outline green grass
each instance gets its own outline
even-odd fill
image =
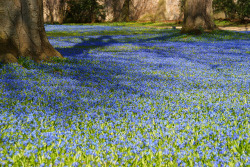
[[[241,27],[250,26],[250,23],[245,24],[237,22],[237,21],[222,20],[215,20],[215,22],[216,26],[223,27]]]
[[[96,31],[84,32],[66,31],[53,31],[47,32],[47,36],[52,36],[57,37],[62,36],[60,37],[69,36],[88,36],[105,35],[131,35],[146,34],[154,34],[160,31],[158,30],[160,29],[150,28],[139,28],[137,29],[122,30],[116,29],[113,31],[106,31],[106,30],[95,32]],[[163,29],[162,31],[164,31]]]
[[[149,27],[162,28],[170,26],[170,27],[175,26],[182,26],[182,21],[176,21],[158,22],[152,22],[148,21],[144,22],[137,21],[139,22],[133,21],[129,22],[112,22],[94,23],[66,23],[63,25],[90,25],[94,26],[98,25],[109,26],[122,26],[139,27]],[[250,26],[250,23],[244,24],[237,21],[221,20],[215,20],[215,24],[218,26],[226,27],[231,26],[235,27]]]
[[[80,23],[67,23],[63,25],[91,25],[95,26],[97,25],[114,26],[122,26],[139,27],[157,27],[174,26],[181,26],[181,22],[172,21],[166,22],[137,22],[133,21],[135,22],[111,22],[95,23],[84,23],[86,24]]]

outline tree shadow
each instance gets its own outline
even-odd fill
[[[145,42],[148,42],[156,40],[167,40],[177,35],[182,35],[177,33],[175,34],[167,34],[157,37],[149,37],[146,39],[142,39],[136,42],[130,41],[125,42],[121,42],[113,37],[116,37],[111,35],[106,35],[83,37],[76,37],[81,40],[72,47],[63,48],[61,47],[56,47],[57,50],[68,59],[72,63],[81,64],[80,66],[70,67],[70,70],[74,71],[75,75],[67,76],[70,78],[76,80],[81,84],[91,83],[99,87],[97,89],[106,89],[112,92],[123,92],[125,91],[129,94],[139,94],[143,97],[146,96],[146,90],[138,90],[130,85],[126,84],[126,76],[130,74],[127,67],[127,63],[131,60],[127,60],[126,56],[116,57],[114,61],[109,57],[112,53],[108,51],[102,51],[103,48],[113,46],[115,47],[119,44],[127,44],[136,45],[140,47],[144,46]],[[141,79],[145,81],[156,80],[164,80],[164,78],[159,76],[153,76],[146,75],[142,73],[136,73],[140,75]],[[124,51],[116,52],[116,55],[125,55],[130,52]],[[173,69],[173,66],[168,64],[164,67]],[[158,57],[161,55],[162,51],[157,50]],[[58,68],[63,68],[63,65],[58,65]],[[144,51],[150,53],[150,50],[145,49]],[[116,63],[115,70],[113,65],[112,63]],[[158,67],[163,67],[161,62]],[[89,63],[78,63],[86,61]],[[114,79],[114,77],[121,77],[118,79]],[[144,64],[135,58],[139,63]],[[92,54],[96,54],[93,58]],[[97,54],[101,54],[99,58]],[[169,57],[173,57],[173,55],[169,55]],[[116,62],[117,59],[120,62]],[[56,77],[61,77],[59,75]],[[123,37],[126,38],[126,36]],[[164,56],[167,57],[167,55]],[[106,59],[109,58],[109,60]]]
[[[131,59],[127,60],[132,56],[126,50],[118,52],[114,56],[119,56],[112,59],[112,51],[103,51],[104,48],[111,47],[115,47],[119,45],[128,44],[146,48],[142,50],[150,55],[153,51],[155,57],[166,58],[181,58],[189,61],[196,62],[197,60],[189,59],[191,58],[182,54],[176,55],[179,51],[170,48],[153,50],[148,49],[145,46],[153,41],[167,41],[175,37],[183,35],[177,32],[171,33],[159,33],[158,36],[149,36],[146,38],[137,40],[133,40],[130,36],[122,36],[128,39],[123,42],[111,35],[87,36],[70,37],[73,38],[77,38],[76,42],[69,42],[71,47],[55,47],[60,53],[66,57],[66,60],[53,64],[42,64],[41,69],[47,71],[47,74],[55,78],[60,79],[74,80],[77,85],[88,89],[93,92],[97,91],[115,95],[122,94],[125,96],[139,96],[142,98],[146,98],[150,96],[147,89],[146,83],[153,81],[167,81],[163,76],[151,74],[147,75],[140,70],[136,71],[138,66],[144,66],[144,63],[135,58],[135,61]],[[173,64],[158,62],[152,66],[154,67],[146,67],[146,68],[155,70],[162,69],[172,71],[177,67]],[[92,107],[103,103],[103,101],[108,99],[102,99],[102,97],[97,97],[98,100],[89,102]],[[181,84],[178,80],[172,77],[168,79],[169,84]],[[126,82],[131,81],[126,78],[129,77],[133,80],[136,80],[135,83],[129,84]],[[129,61],[134,61],[135,67],[129,66]],[[72,101],[72,105],[77,106],[76,102]],[[138,52],[135,54],[143,54],[142,52]],[[211,66],[211,68],[217,68],[217,66]],[[57,72],[59,68],[62,72]],[[53,107],[57,109],[57,104]],[[130,72],[134,70],[134,73]],[[122,61],[115,61],[120,60]]]
[[[95,38],[89,38],[87,39],[81,38],[81,42],[77,44],[70,48],[56,48],[59,52],[74,63],[87,61],[89,63],[81,63],[81,66],[73,67],[69,68],[77,74],[73,76],[69,76],[70,78],[75,79],[82,84],[86,84],[86,82],[96,85],[101,89],[108,89],[112,92],[126,91],[134,94],[138,93],[138,91],[130,86],[116,82],[112,78],[115,76],[126,76],[126,71],[125,66],[120,64],[121,65],[116,66],[116,69],[112,69],[111,64],[113,62],[107,62],[106,58],[101,58],[96,62],[97,59],[92,56],[91,50],[97,50],[105,47],[106,46],[111,46],[118,43],[118,41],[107,35],[105,35]],[[100,66],[100,63],[107,66]]]

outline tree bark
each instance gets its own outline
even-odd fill
[[[43,17],[43,0],[0,0],[0,62],[7,63],[13,63],[17,62],[19,57],[27,57],[34,60],[34,61],[39,62],[43,60],[47,60],[52,57],[62,57],[62,55],[52,47],[47,38],[44,26]]]
[[[55,2],[54,0],[50,1],[52,0],[47,0],[46,2],[46,6],[49,12],[50,22],[52,24],[54,24],[54,16]]]
[[[129,18],[130,14],[130,2],[131,4],[130,0],[125,0],[121,11],[121,15],[122,21],[129,22],[130,20],[130,16]]]
[[[192,32],[197,33],[202,33],[203,30],[213,30],[215,29],[215,25],[213,19],[213,15],[212,0],[185,0],[184,13],[184,17],[182,29],[181,33],[188,33]]]
[[[65,12],[66,8],[65,10],[66,4],[66,0],[59,0],[59,24],[63,24],[65,17]]]
[[[110,0],[112,1],[113,13],[113,22],[130,20],[129,19],[129,4],[130,0]]]
[[[114,16],[112,21],[115,22],[119,21],[119,13],[118,9],[120,6],[119,2],[116,0],[112,0],[113,15]]]

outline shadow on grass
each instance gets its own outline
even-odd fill
[[[138,90],[134,87],[126,84],[126,76],[133,75],[127,71],[127,64],[129,60],[126,62],[116,62],[113,60],[106,60],[105,56],[100,59],[95,58],[91,55],[93,50],[100,49],[117,44],[128,43],[132,45],[135,43],[133,41],[125,42],[121,42],[110,35],[102,35],[104,36],[93,37],[83,38],[85,37],[80,37],[81,42],[78,43],[72,47],[64,48],[56,48],[60,53],[67,58],[64,60],[59,60],[57,64],[52,65],[58,68],[68,68],[75,75],[69,75],[66,77],[77,80],[80,83],[86,86],[88,83],[93,86],[93,84],[97,86],[99,90],[108,90],[110,93],[115,92],[127,92],[127,94],[138,94],[143,97],[146,96],[145,90]],[[174,34],[171,34],[165,34],[161,36],[157,37],[149,37],[146,39],[142,39],[136,42],[136,45],[143,46],[143,43],[152,41],[157,40],[167,40],[173,37],[182,35],[178,33]],[[147,81],[154,80],[164,80],[164,78],[157,76],[152,76],[144,75],[141,73],[137,73],[141,75],[139,79]],[[167,65],[166,68],[172,68],[172,65]],[[55,77],[64,77],[59,75],[55,74]],[[121,54],[125,54],[126,51],[118,53]],[[113,63],[116,63],[116,66],[113,66]],[[146,52],[150,52],[149,50],[145,50]],[[159,56],[162,51],[159,51]],[[69,64],[75,64],[72,66]],[[118,79],[115,77],[120,77]],[[171,55],[168,56],[171,57]],[[119,59],[122,60],[122,58]]]
[[[159,82],[167,79],[153,74],[147,75],[137,70],[130,65],[128,70],[128,59],[127,62],[117,62],[111,59],[107,59],[111,56],[100,55],[100,59],[94,57],[104,52],[98,51],[103,48],[119,44],[127,44],[136,45],[143,48],[147,43],[164,41],[165,42],[174,38],[182,38],[188,35],[178,33],[180,32],[176,30],[169,33],[162,32],[155,36],[147,36],[146,38],[135,41],[131,37],[123,36],[123,38],[127,38],[126,42],[122,42],[115,38],[116,36],[109,35],[81,37],[77,36],[80,41],[73,46],[65,48],[57,47],[56,49],[66,58],[57,60],[51,64],[43,63],[38,67],[42,70],[46,71],[47,74],[57,79],[64,79],[75,80],[79,85],[75,86],[83,86],[89,88],[90,91],[98,90],[100,92],[105,92],[109,94],[116,94],[114,95],[122,94],[125,96],[131,96],[149,97],[147,86],[144,87],[143,83],[158,80]],[[145,52],[156,53],[155,57],[165,58],[174,57],[178,54],[179,50],[169,49],[167,48],[162,50],[158,49],[157,50],[143,49]],[[164,70],[172,70],[176,67],[172,64],[163,64],[153,65],[156,70],[164,66]],[[180,54],[176,57],[197,63],[207,63],[189,57],[183,54]],[[91,103],[92,107],[103,102],[100,96],[99,100]],[[130,77],[132,82],[137,78],[137,83],[127,84],[127,80],[126,77]],[[178,84],[178,81],[171,77],[168,82],[171,84]],[[211,69],[216,69],[219,65],[211,65]],[[118,54],[129,54],[129,52],[123,51]],[[143,65],[138,60],[137,66]],[[74,102],[72,102],[73,107],[78,105]],[[93,50],[97,50],[94,56],[93,58]],[[131,73],[131,69],[135,71],[135,73]],[[11,86],[5,89],[13,89]],[[7,77],[4,82],[8,82]],[[18,83],[22,88],[22,83]],[[134,85],[139,84],[139,87]],[[108,52],[105,54],[112,54]],[[135,39],[137,39],[135,35]]]
[[[72,47],[64,48],[56,48],[60,53],[70,60],[74,60],[74,62],[81,61],[94,61],[94,59],[91,55],[91,50],[101,49],[105,47],[110,46],[117,44],[128,44],[135,45],[143,47],[147,43],[156,41],[160,42],[162,41],[166,42],[172,39],[179,39],[191,37],[197,37],[190,35],[184,34],[180,34],[178,30],[170,30],[170,33],[162,32],[159,33],[158,36],[149,36],[146,38],[135,41],[129,37],[125,36],[125,40],[127,37],[129,40],[125,42],[121,42],[115,38],[115,36],[110,35],[92,36],[88,36],[88,38],[78,36],[77,38],[80,38],[80,42]],[[84,67],[80,67],[73,69],[82,74],[81,78],[85,78],[85,81],[91,79],[85,76],[90,75],[90,71],[93,70],[97,72],[96,76],[92,76],[91,80],[93,81],[98,80],[99,77],[100,79],[103,73],[106,77],[106,80],[110,81],[112,78],[111,74],[118,75],[126,75],[125,65],[119,64],[116,69],[108,68],[103,69],[98,65],[93,64],[88,64]],[[152,52],[156,53],[156,56],[167,58],[168,57],[176,57],[190,61],[194,63],[199,63],[203,64],[208,65],[208,63],[203,61],[191,58],[184,54],[177,54],[178,50],[169,49],[165,49],[159,50],[161,49],[154,50],[144,49],[145,52]],[[220,31],[216,31],[217,37],[212,33],[205,33],[203,36],[204,38],[211,37],[216,40],[221,40],[221,36],[225,34],[230,35],[231,32]],[[215,69],[215,66],[211,65],[211,69]],[[119,54],[125,54],[123,51]],[[100,61],[99,63],[104,63],[104,61]],[[239,35],[235,31],[234,34]],[[135,38],[136,40],[136,35]]]

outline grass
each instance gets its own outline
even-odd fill
[[[19,62],[22,66],[15,64],[3,65],[0,69],[0,166],[171,166],[250,166],[250,112],[249,108],[250,98],[249,77],[250,79],[249,33],[244,33],[225,31],[217,31],[199,36],[179,34],[179,30],[154,29],[141,27],[121,27],[117,30],[117,26],[78,25],[47,25],[46,29],[51,43],[65,58],[53,58],[53,62],[45,62],[38,64],[21,58]]]
[[[175,26],[182,26],[182,21],[175,21],[157,22],[149,22],[151,21],[145,22],[140,22],[133,21],[129,22],[112,22],[94,23],[84,23],[86,24],[78,23],[67,23],[63,25],[79,25],[96,26],[121,26],[138,27],[150,27],[163,28]],[[237,21],[224,20],[220,19],[216,19],[215,22],[216,25],[220,27],[241,27],[250,26],[250,23],[240,23],[240,22],[236,20]]]
[[[243,27],[248,26],[249,28],[250,24],[249,22],[244,24],[245,23],[239,23],[239,21],[235,20],[237,21],[222,20],[215,20],[215,24],[218,26],[223,27]]]
[[[152,28],[142,29],[135,29],[132,31],[127,31],[121,28],[116,28],[112,30],[111,30],[95,31],[84,32],[66,31],[56,31],[58,30],[52,31],[47,33],[48,36],[58,37],[59,36],[85,36],[90,35],[94,36],[101,35],[130,35],[145,34],[153,34],[159,32],[159,30],[156,30]]]
[[[85,24],[71,23],[67,23],[63,25],[87,25],[96,26],[100,25],[109,26],[121,26],[138,27],[157,27],[174,26],[181,26],[181,22],[172,21],[166,22],[140,22],[133,21],[129,22],[106,22],[98,23],[94,23],[88,24],[90,23]]]

